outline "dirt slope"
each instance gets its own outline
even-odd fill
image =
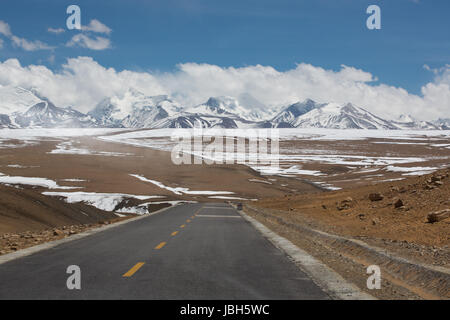
[[[118,217],[112,213],[106,212],[99,210],[94,207],[82,204],[69,204],[54,197],[48,197],[41,194],[42,190],[24,186],[19,188],[0,185],[0,234],[15,232],[31,231],[67,225],[86,224],[94,223]]]

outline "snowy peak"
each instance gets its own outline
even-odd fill
[[[27,111],[31,107],[44,100],[40,98],[30,90],[25,89],[21,87],[7,86],[0,86],[0,114],[10,115],[16,112],[22,113]]]
[[[309,99],[303,102],[299,102],[288,106],[279,113],[276,117],[272,119],[273,126],[281,128],[285,127],[314,128],[355,129],[397,129],[390,122],[375,115],[362,108],[356,107],[350,103],[343,105],[335,103],[329,103],[321,104]]]
[[[396,122],[405,123],[415,122],[416,120],[415,118],[410,115],[407,115],[403,114],[399,116],[397,120],[395,120]]]
[[[97,104],[97,106],[87,114],[92,117],[99,126],[108,127],[115,127],[120,126],[121,119],[114,118],[114,115],[120,112],[119,108],[113,103],[112,104],[111,98],[105,98]]]
[[[450,118],[439,118],[439,119],[433,122],[433,123],[438,129],[445,130],[450,130]]]
[[[425,121],[421,121],[416,119],[410,115],[405,115],[403,114],[399,116],[397,120],[392,121],[392,123],[400,129],[413,129],[419,130],[417,129],[426,130],[433,130],[440,129],[440,127],[434,123]]]
[[[450,130],[450,119],[440,119],[430,122],[417,120],[408,115],[403,115],[392,121],[383,119],[362,108],[349,103],[345,104],[333,103],[319,103],[309,99],[291,104],[279,109],[268,108],[249,95],[241,95],[239,99],[227,96],[209,97],[205,103],[186,108],[167,95],[149,96],[131,87],[122,94],[108,97],[99,102],[89,114],[84,114],[71,107],[64,108],[56,107],[51,101],[40,94],[37,90],[11,86],[0,86],[0,128],[53,127],[113,127],[136,128],[191,128],[200,126],[210,128],[322,128],[345,129],[393,129]]]
[[[29,90],[21,87],[8,86],[0,87],[0,127],[14,128],[37,127],[90,127],[94,125],[87,116],[71,108],[58,108],[46,98],[42,96],[39,92],[34,89]]]
[[[294,127],[315,127],[322,128],[345,129],[397,129],[390,122],[375,115],[362,108],[354,106],[350,103],[343,105],[335,103],[328,103],[301,116],[294,122]]]
[[[103,100],[88,114],[94,118],[99,125],[103,126],[128,127],[139,128],[152,127],[152,124],[162,119],[176,114],[181,111],[181,106],[166,95],[148,96],[134,89],[129,89],[121,96],[114,96]]]
[[[11,116],[15,125],[22,127],[90,127],[94,126],[90,118],[83,114],[71,108],[59,108],[49,101],[42,101],[28,109],[25,113],[19,114],[17,113]]]
[[[256,110],[252,110],[241,105],[237,99],[231,97],[225,96],[221,96],[217,97],[210,97],[205,103],[192,107],[185,109],[185,112],[197,115],[205,116],[222,117],[226,116],[235,119],[241,119],[245,121],[260,121],[262,117],[261,113]]]
[[[281,128],[286,127],[293,127],[296,119],[306,113],[314,109],[322,106],[321,104],[317,104],[314,100],[308,99],[303,102],[298,102],[287,106],[271,120],[275,127]]]
[[[115,96],[110,99],[111,103],[117,107],[119,111],[116,117],[124,117],[137,110],[147,109],[157,107],[163,108],[168,114],[174,114],[181,111],[181,107],[178,103],[174,101],[167,95],[148,96],[140,92],[135,89],[129,88],[122,97]]]
[[[241,108],[238,101],[235,99],[230,97],[222,96],[220,97],[210,97],[206,103],[205,102],[205,106],[209,108],[210,110],[221,113],[234,113],[240,111]]]

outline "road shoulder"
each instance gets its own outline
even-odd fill
[[[374,297],[362,291],[356,286],[346,280],[327,266],[303,250],[296,246],[288,240],[276,234],[261,223],[248,215],[242,211],[238,212],[266,238],[278,248],[291,258],[297,266],[309,276],[310,276],[313,281],[334,299],[345,300],[374,300]]]

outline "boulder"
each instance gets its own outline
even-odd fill
[[[380,201],[384,199],[384,196],[380,193],[373,193],[369,194],[369,199],[372,201]]]
[[[55,236],[59,236],[64,235],[64,232],[58,229],[54,229],[53,231],[53,235]]]
[[[399,208],[404,206],[404,204],[402,200],[398,198],[397,198],[393,200],[395,201],[394,202],[393,204],[395,208]]]
[[[433,223],[441,221],[450,217],[450,209],[444,209],[444,210],[433,212],[428,214],[427,218],[428,222]]]

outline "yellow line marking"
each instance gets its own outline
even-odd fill
[[[165,246],[166,244],[166,242],[162,242],[157,246],[156,245],[155,249],[158,250]]]
[[[180,228],[184,228],[186,226],[184,224],[180,226]]]
[[[179,231],[176,231],[172,232],[171,236],[175,236],[178,232]]]
[[[130,277],[134,275],[134,273],[135,273],[146,263],[142,262],[137,263],[135,266],[134,266],[126,273],[122,276],[125,277]]]

